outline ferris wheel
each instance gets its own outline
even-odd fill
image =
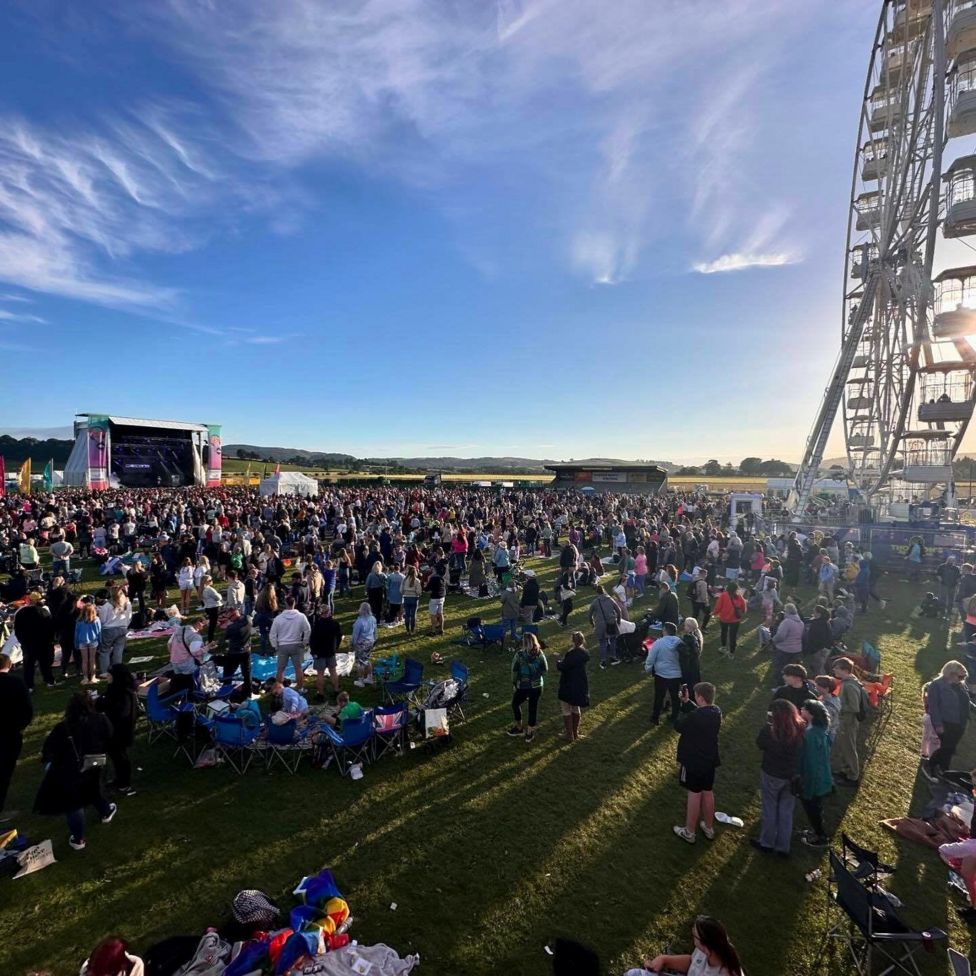
[[[910,494],[926,493],[938,484],[953,492],[952,463],[976,405],[976,253],[967,265],[933,274],[937,245],[976,234],[976,155],[959,156],[943,171],[943,155],[948,157],[956,139],[976,133],[976,0],[884,0],[872,51],[860,115],[849,211],[843,297],[841,348],[791,493],[790,506],[797,520],[805,516],[838,410],[843,419],[850,478],[868,499],[896,481]]]

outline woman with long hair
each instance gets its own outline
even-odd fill
[[[682,683],[691,689],[701,681],[700,663],[703,646],[703,636],[697,619],[693,616],[684,617],[681,636],[682,645],[679,649],[679,657],[682,674]]]
[[[144,970],[143,960],[130,952],[128,943],[117,937],[111,937],[104,940],[93,950],[81,969],[80,976],[143,976]]]
[[[258,593],[255,600],[254,617],[254,622],[258,628],[260,637],[260,653],[268,654],[270,650],[269,634],[272,623],[279,610],[276,587],[274,583],[268,582]]]
[[[201,553],[193,570],[193,581],[197,594],[198,598],[202,600],[202,594],[204,586],[204,578],[211,574],[211,567],[210,562],[207,556]]]
[[[384,571],[383,563],[378,560],[372,563],[371,568],[365,579],[365,585],[366,597],[371,609],[373,617],[378,621],[382,618],[382,614],[387,584],[387,575]]]
[[[45,771],[34,804],[35,812],[42,815],[66,815],[69,831],[69,844],[73,850],[82,850],[86,847],[84,807],[91,805],[97,809],[103,823],[110,823],[117,811],[116,805],[107,801],[102,792],[101,770],[113,730],[109,720],[94,710],[94,704],[87,693],[78,692],[69,699],[62,721],[56,724],[44,741],[41,756]]]
[[[112,722],[112,734],[107,750],[114,772],[114,786],[117,792],[125,796],[134,796],[135,792],[131,787],[132,766],[126,751],[133,744],[138,711],[135,679],[127,666],[120,663],[112,665],[109,672],[109,683],[101,697],[97,700],[96,707]]]
[[[765,853],[774,853],[789,856],[795,798],[792,790],[794,778],[797,774],[804,740],[804,724],[795,705],[783,698],[772,701],[768,721],[761,729],[757,737],[757,745],[763,754],[761,770],[761,792],[762,806],[760,837],[751,841],[754,847]]]
[[[126,644],[127,633],[132,619],[133,609],[122,583],[114,585],[109,595],[109,600],[97,610],[102,627],[99,655],[99,671],[101,677],[107,678],[109,665],[122,662]]]
[[[405,578],[401,588],[403,603],[405,629],[408,634],[414,633],[416,626],[417,609],[423,592],[422,585],[415,565],[411,564],[406,566]]]
[[[694,948],[690,955],[659,955],[651,959],[644,959],[644,971],[657,972],[665,971],[702,976],[745,976],[739,957],[724,925],[716,919],[708,916],[698,916],[693,924],[692,933]],[[624,976],[637,976],[642,970],[630,970]]]
[[[509,729],[507,735],[515,737],[524,735],[526,742],[531,742],[534,737],[537,723],[538,705],[544,687],[544,676],[548,669],[548,664],[538,639],[533,633],[524,635],[522,646],[513,657],[512,666],[513,697],[512,704],[514,723]],[[524,701],[528,701],[528,726],[523,726],[521,705]]]
[[[556,661],[559,678],[558,697],[565,727],[565,736],[570,741],[574,741],[581,737],[579,730],[583,708],[589,707],[588,680],[586,665],[589,659],[584,636],[580,631],[576,631],[571,636],[572,646],[564,656]]]
[[[355,687],[361,687],[373,684],[372,667],[370,660],[370,655],[377,638],[377,618],[373,615],[370,603],[364,602],[360,604],[358,615],[353,625],[351,641],[359,676],[354,682]]]
[[[825,846],[830,842],[824,826],[822,813],[823,799],[833,791],[833,782],[830,764],[831,745],[829,735],[829,716],[826,706],[820,701],[811,699],[802,704],[801,715],[806,724],[799,764],[800,788],[800,800],[812,828],[801,835],[801,841],[808,846],[817,848]]]
[[[182,616],[187,616],[190,611],[190,603],[191,595],[194,589],[194,569],[192,561],[189,557],[185,557],[178,571],[178,586],[180,597],[180,611]]]
[[[101,637],[101,623],[98,617],[95,605],[90,599],[82,605],[75,627],[75,645],[80,654],[81,662],[81,684],[85,685],[98,681],[96,663],[96,656]]]
[[[720,594],[715,604],[712,615],[720,621],[720,644],[719,653],[730,658],[734,657],[737,645],[737,640],[740,623],[746,613],[747,607],[744,599],[739,593],[738,583],[734,581],[728,581],[724,592]]]

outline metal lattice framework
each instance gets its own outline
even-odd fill
[[[976,357],[967,336],[976,336],[976,292],[976,268],[956,268],[932,280],[939,226],[947,238],[976,234],[976,156],[958,158],[943,178],[943,154],[951,138],[976,132],[976,0],[884,0],[872,50],[860,115],[848,221],[840,352],[808,442],[790,501],[796,518],[805,514],[838,412],[843,418],[850,477],[868,499],[898,477],[910,492],[941,484],[952,494],[952,462],[973,413]]]

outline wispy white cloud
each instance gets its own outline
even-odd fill
[[[693,270],[701,274],[709,274],[738,271],[753,268],[761,268],[778,267],[797,263],[798,259],[796,255],[787,252],[777,253],[742,253],[737,252],[722,255],[712,261],[695,263]]]
[[[46,320],[42,317],[30,314],[10,312],[4,309],[0,309],[0,321],[16,321],[40,324],[46,324]]]

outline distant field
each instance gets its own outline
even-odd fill
[[[704,483],[714,490],[764,490],[766,483],[766,477],[742,477],[736,476],[711,479],[700,476],[680,476],[674,475],[669,477],[669,484],[675,487],[688,488]],[[355,472],[306,467],[281,463],[281,471],[299,471],[311,477],[322,479],[334,478],[340,481],[370,477],[386,477],[392,482],[418,482],[423,480],[423,474],[398,474],[380,475],[373,472]],[[517,484],[528,482],[548,482],[552,477],[548,474],[525,474],[517,475],[494,473],[454,474],[443,474],[444,482],[510,481]],[[249,463],[238,459],[225,457],[222,462],[225,474],[244,474]],[[250,461],[251,478],[263,476],[265,469],[269,475],[274,469],[274,465]]]

